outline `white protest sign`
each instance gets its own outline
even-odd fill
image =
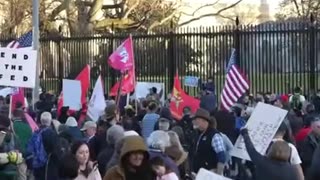
[[[165,91],[165,87],[164,83],[146,82],[137,82],[136,85],[135,90],[135,94],[134,92],[133,96],[135,99],[146,98],[146,96],[150,93],[150,89],[153,87],[156,87],[157,89],[157,93],[161,92],[162,90],[162,97],[161,95],[160,99],[163,104],[165,100],[164,97]]]
[[[287,111],[274,106],[262,103],[258,103],[250,117],[246,125],[250,137],[253,144],[255,148],[260,154],[264,155],[275,134],[288,112]],[[250,158],[246,150],[243,138],[242,136],[239,136],[235,144],[233,149],[230,154],[241,159],[250,160]]]
[[[10,94],[14,93],[14,88],[8,87],[4,88],[3,87],[0,91],[0,96],[6,97],[8,95],[12,95]]]
[[[72,110],[79,110],[81,107],[82,106],[81,101],[81,82],[77,80],[73,80],[63,79],[63,106],[69,106],[69,109]]]
[[[202,168],[201,168],[198,173],[196,177],[196,180],[232,180],[228,178],[217,174]]]
[[[0,48],[0,85],[18,87],[34,88],[35,84],[36,74],[37,51],[21,48],[23,49],[7,48]]]
[[[199,78],[194,76],[185,76],[184,79],[184,86],[197,87],[198,87]]]

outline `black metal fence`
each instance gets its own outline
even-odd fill
[[[166,93],[170,92],[174,76],[177,69],[181,78],[186,75],[197,76],[203,81],[211,79],[215,82],[217,93],[221,92],[225,79],[225,68],[233,47],[237,52],[237,61],[247,75],[250,80],[250,92],[275,92],[279,93],[290,92],[293,87],[300,86],[304,89],[306,93],[319,88],[320,82],[318,75],[320,64],[320,30],[315,23],[306,22],[304,23],[271,23],[247,26],[223,26],[206,28],[202,27],[170,30],[164,30],[160,33],[152,34],[133,33],[134,49],[137,81],[164,82],[166,86]],[[47,90],[60,91],[62,78],[74,78],[86,64],[90,64],[92,85],[100,72],[104,78],[106,93],[116,81],[120,74],[107,66],[107,58],[118,45],[126,38],[129,34],[113,34],[105,35],[70,37],[45,37],[41,38],[40,58],[41,86]],[[197,93],[197,88],[183,87],[191,94]],[[2,45],[9,42],[6,40],[0,40]]]

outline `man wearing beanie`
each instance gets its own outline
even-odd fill
[[[226,160],[226,156],[225,152],[226,152],[223,139],[219,132],[214,128],[212,123],[210,119],[210,115],[208,111],[201,108],[196,111],[194,123],[196,128],[201,131],[201,133],[198,139],[196,149],[194,163],[195,161],[194,168],[194,172],[198,172],[200,168],[204,168],[215,172],[221,175],[223,174],[224,166]]]

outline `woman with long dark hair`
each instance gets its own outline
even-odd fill
[[[89,161],[90,154],[88,145],[85,142],[79,141],[73,144],[71,148],[71,153],[75,155],[77,160],[79,163],[79,172],[77,178],[74,179],[77,180],[101,180],[101,176],[98,169],[97,164],[96,166],[93,162]]]

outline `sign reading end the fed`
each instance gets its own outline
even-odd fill
[[[35,50],[25,49],[4,48],[0,48],[0,85],[18,87],[34,88],[35,84],[36,70],[37,52]]]

